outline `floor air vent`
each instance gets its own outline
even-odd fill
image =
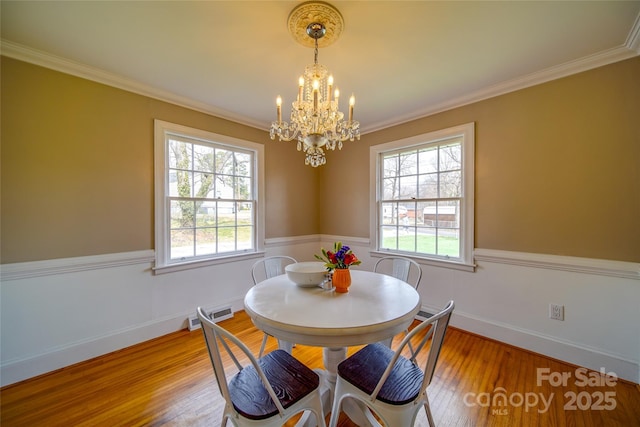
[[[228,319],[233,317],[233,312],[231,306],[227,306],[208,310],[205,311],[210,319],[214,322],[218,322],[223,320]],[[199,319],[196,315],[188,317],[188,327],[190,331],[196,330],[201,328],[201,323]]]

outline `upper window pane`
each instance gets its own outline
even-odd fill
[[[421,174],[428,173],[436,172],[438,169],[438,147],[429,147],[431,148],[423,149],[419,150],[419,165]]]
[[[383,164],[383,177],[396,177],[398,174],[398,155],[390,155],[384,157]]]
[[[458,143],[453,144],[439,147],[439,171],[460,170],[461,168],[461,143]]]

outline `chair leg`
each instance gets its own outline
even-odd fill
[[[342,400],[335,392],[334,395],[334,401],[332,405],[330,421],[329,422],[329,426],[327,427],[336,427],[339,417],[341,410],[342,404]]]
[[[429,403],[428,399],[425,399],[424,405],[426,414],[427,416],[428,423],[430,427],[435,427],[435,423],[431,412]]]
[[[322,399],[319,393],[316,395],[316,399],[314,399],[314,409],[311,411],[314,413],[316,420],[316,425],[319,427],[327,427],[326,421],[324,415],[322,403]]]
[[[411,343],[411,341],[409,341],[408,344],[408,346],[410,350],[412,358],[414,357],[415,351]],[[405,330],[405,336],[410,333],[409,329]]]
[[[264,352],[265,347],[267,342],[268,336],[268,334],[264,333],[263,339],[261,345],[258,356],[258,358],[262,357]]]

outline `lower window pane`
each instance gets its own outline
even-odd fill
[[[381,248],[388,249],[398,249],[398,231],[396,227],[381,227]]]
[[[211,227],[216,225],[216,202],[206,201],[197,203],[196,224],[197,227]]]
[[[435,240],[436,233],[436,229],[428,227],[422,227],[418,229],[418,239],[417,252],[427,254],[436,254],[436,238]]]
[[[216,253],[216,228],[201,228],[196,230],[196,248],[195,246],[196,256],[208,255]]]
[[[218,252],[230,252],[236,250],[236,231],[235,227],[220,227],[218,230]]]
[[[236,221],[236,204],[233,202],[218,202],[217,206],[218,212],[218,225],[228,225],[232,224],[235,225]]]
[[[194,256],[194,241],[193,230],[172,230],[171,233],[170,258],[173,259],[179,259]]]
[[[401,229],[400,234],[398,238],[398,249],[404,251],[415,252],[416,248],[416,239],[415,228],[408,229]]]
[[[244,250],[253,248],[253,242],[252,227],[238,227],[237,232],[238,237],[237,240],[237,250]]]
[[[437,255],[448,256],[458,258],[460,257],[460,246],[459,229],[438,229],[437,245],[438,249]]]
[[[253,225],[253,212],[251,203],[238,203],[238,210],[237,217],[238,225]]]
[[[175,201],[171,201],[170,213],[171,219],[171,228],[192,227],[194,226],[195,210],[195,203],[192,201],[177,201],[173,200]]]

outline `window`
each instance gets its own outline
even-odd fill
[[[419,257],[433,262],[459,265],[463,269],[472,269],[474,201],[474,123],[464,125],[371,147],[372,192],[375,203],[371,211],[376,213],[372,234],[375,238],[375,251]]]
[[[191,266],[195,263],[215,260],[257,252],[258,233],[262,233],[262,207],[257,196],[262,193],[259,188],[262,152],[262,145],[156,120],[155,127],[156,271],[169,267]]]

